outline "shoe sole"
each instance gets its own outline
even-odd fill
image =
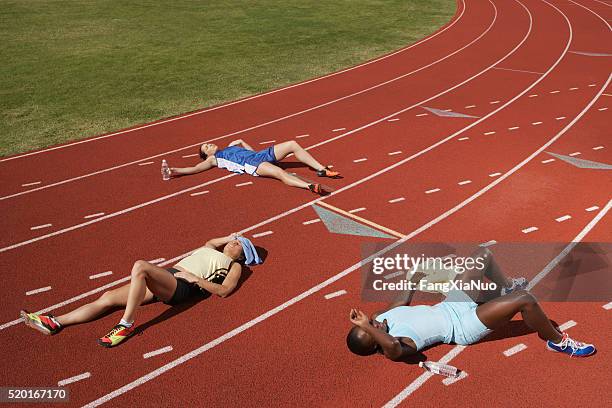
[[[35,321],[29,318],[27,313],[24,311],[20,311],[20,316],[23,318],[24,322],[27,326],[32,328],[44,334],[45,335],[50,335],[53,333],[43,326],[38,325]]]

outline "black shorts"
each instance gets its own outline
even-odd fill
[[[195,297],[206,297],[210,295],[210,293],[200,288],[197,284],[193,284],[188,282],[183,279],[175,278],[177,282],[177,286],[175,291],[173,295],[170,300],[164,302],[165,304],[172,305],[177,305]],[[173,268],[167,268],[166,270],[173,275],[180,271]]]

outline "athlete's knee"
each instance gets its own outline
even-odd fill
[[[147,269],[150,264],[147,262],[143,260],[139,260],[135,262],[131,273],[132,277],[145,277],[147,273]]]
[[[512,293],[516,298],[522,309],[528,309],[532,308],[538,304],[537,298],[529,292],[525,290],[518,290]]]
[[[290,150],[301,150],[302,148],[297,141],[291,141],[287,142],[289,147],[292,149]]]
[[[102,294],[102,296],[96,301],[102,306],[107,307],[111,307],[116,305],[117,303],[116,297],[114,293],[114,291],[107,291]]]

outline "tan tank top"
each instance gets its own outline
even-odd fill
[[[195,251],[194,253],[183,259],[178,263],[176,265],[186,270],[199,277],[215,283],[222,283],[229,272],[233,260],[224,254],[212,248],[204,247]]]

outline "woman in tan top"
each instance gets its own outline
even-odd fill
[[[25,324],[48,335],[56,334],[65,326],[87,322],[95,319],[114,307],[126,307],[121,321],[108,334],[98,340],[99,344],[105,347],[114,347],[134,333],[134,319],[137,306],[159,300],[170,305],[175,305],[197,296],[205,296],[211,294],[226,297],[236,288],[242,269],[240,262],[244,260],[243,244],[254,248],[246,238],[233,235],[209,240],[204,246],[182,260],[171,268],[165,269],[145,261],[136,261],[132,269],[130,283],[119,288],[106,292],[98,299],[66,314],[56,317],[49,314],[45,315],[21,311]]]

